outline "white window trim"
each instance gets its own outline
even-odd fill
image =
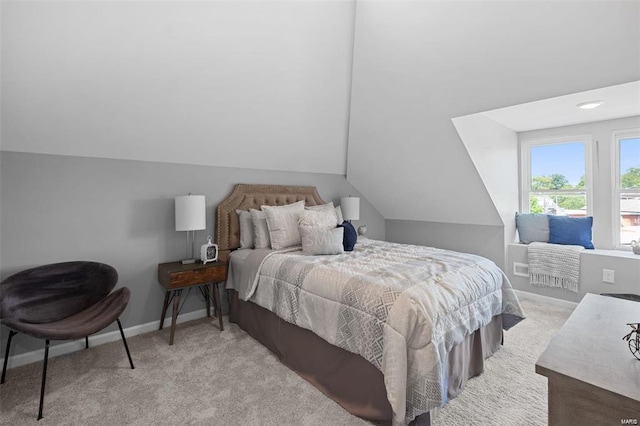
[[[593,207],[593,182],[592,141],[592,137],[589,133],[585,135],[577,135],[553,137],[548,138],[521,140],[521,147],[520,163],[521,173],[521,190],[520,211],[527,214],[530,210],[530,196],[531,168],[530,149],[535,146],[552,145],[575,142],[585,142],[585,190],[587,197],[587,215],[592,217]],[[567,190],[563,191],[554,191],[560,194],[568,194],[575,193],[575,190]]]
[[[620,145],[619,141],[622,139],[635,138],[640,138],[640,128],[629,128],[631,129],[617,130],[613,131],[612,141],[613,145],[612,154],[612,180],[613,184],[612,199],[612,221],[611,226],[614,250],[626,250],[631,251],[631,246],[621,245],[619,228],[620,224],[620,197],[621,193],[636,193],[640,194],[640,190],[627,189],[623,190],[621,187],[620,174]]]

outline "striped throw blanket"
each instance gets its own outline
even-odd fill
[[[528,249],[529,276],[531,285],[539,286],[560,288],[577,293],[578,289],[580,265],[580,255],[585,247],[574,245],[563,245],[535,242],[529,244]]]

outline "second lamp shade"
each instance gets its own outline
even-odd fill
[[[342,197],[340,206],[342,211],[343,219],[348,221],[353,220],[359,220],[359,213],[360,201],[359,197]]]

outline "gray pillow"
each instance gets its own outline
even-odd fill
[[[302,245],[302,250],[304,254],[313,255],[330,255],[341,254],[344,252],[343,247],[343,238],[344,228],[341,227],[328,229],[321,227],[300,226],[299,229]]]
[[[528,244],[532,242],[548,242],[549,238],[549,221],[546,214],[516,214],[516,226],[518,231],[520,243]]]
[[[301,240],[298,228],[298,222],[300,214],[304,211],[304,200],[290,204],[281,206],[270,206],[264,205],[260,207],[265,214],[272,249],[279,250],[294,246],[300,246]]]
[[[235,210],[239,218],[240,240],[240,249],[254,249],[254,232],[252,219],[251,215],[249,211],[241,210]]]
[[[266,216],[264,212],[255,209],[251,209],[250,213],[252,220],[254,232],[254,245],[256,249],[267,248],[271,248],[271,244],[269,235],[269,231],[267,225]]]

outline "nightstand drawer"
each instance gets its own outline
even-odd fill
[[[218,282],[226,280],[226,266],[218,266],[209,268],[198,270],[194,270],[194,281],[203,283],[212,282]]]
[[[184,265],[178,262],[158,264],[158,279],[159,283],[169,290],[212,283],[217,283],[225,281],[227,276],[227,265],[222,262],[215,262],[204,265],[200,263]]]
[[[169,282],[170,288],[175,288],[200,284],[219,282],[226,280],[226,265],[222,265],[218,266],[213,266],[208,268],[196,269],[188,271],[172,272],[169,273]]]
[[[169,274],[169,279],[171,287],[178,287],[186,285],[190,285],[193,284],[194,275],[194,271],[185,271],[183,272],[174,272]]]

